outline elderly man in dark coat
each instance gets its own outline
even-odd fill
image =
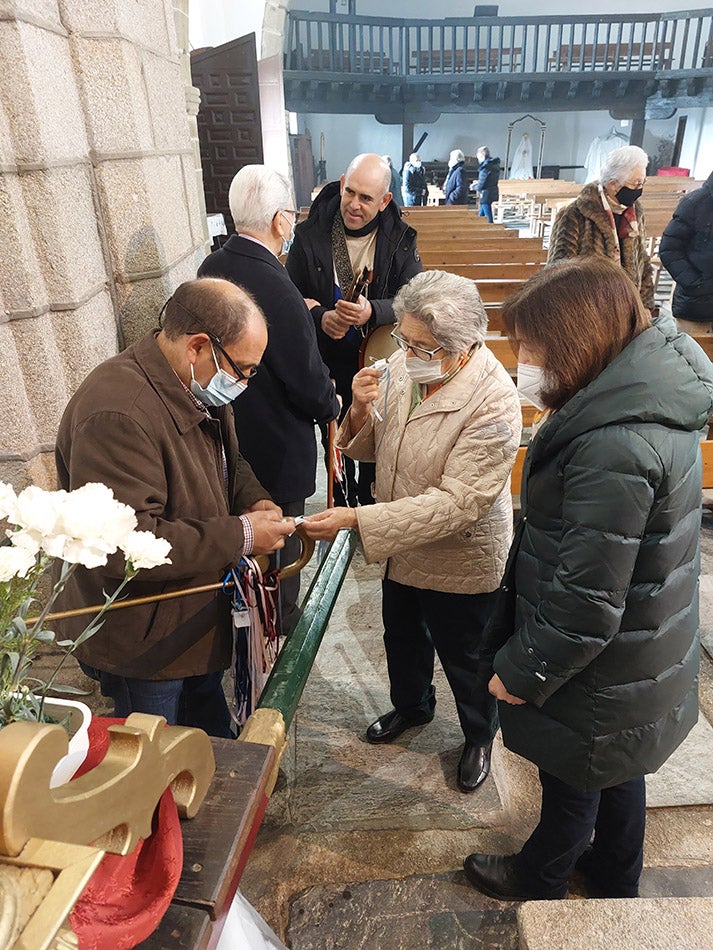
[[[296,220],[289,183],[281,174],[263,165],[247,165],[235,175],[229,191],[230,209],[237,231],[224,246],[209,256],[199,268],[199,274],[226,277],[249,291],[265,313],[268,324],[268,341],[258,374],[248,390],[235,405],[235,425],[242,452],[260,480],[287,516],[303,515],[306,498],[314,493],[317,455],[314,423],[327,423],[338,416],[339,406],[335,390],[319,352],[314,325],[303,298],[277,257],[289,249]],[[289,634],[299,616],[297,605],[300,582],[299,574],[280,583],[281,631]],[[295,559],[300,550],[297,536],[287,541],[282,555],[284,564]]]

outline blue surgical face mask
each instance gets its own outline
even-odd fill
[[[290,237],[287,239],[283,238],[282,242],[282,246],[281,255],[288,254],[294,242],[295,226],[295,221],[290,222],[291,226]],[[280,212],[283,216],[287,217],[284,212]]]
[[[247,386],[245,381],[234,378],[219,366],[213,348],[211,347],[213,358],[216,368],[216,372],[208,383],[206,387],[202,387],[194,377],[193,363],[190,367],[191,377],[190,391],[206,406],[218,406],[225,405],[231,402],[244,392]]]

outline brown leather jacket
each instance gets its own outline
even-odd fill
[[[56,451],[59,487],[70,490],[89,482],[103,482],[112,488],[118,500],[136,509],[139,530],[149,530],[171,542],[171,564],[140,572],[126,590],[129,597],[148,596],[179,588],[215,583],[240,559],[244,544],[242,525],[237,515],[255,502],[269,496],[238,451],[231,405],[215,410],[211,421],[196,407],[158,347],[153,332],[127,350],[99,365],[85,380],[67,406],[59,428]],[[229,597],[213,592],[110,612],[99,632],[77,649],[77,656],[92,667],[125,676],[154,679],[178,678],[226,669],[231,659]],[[62,598],[63,609],[103,603],[102,591],[113,592],[123,575],[123,557],[113,556],[105,568],[76,570]],[[59,635],[76,638],[88,623],[85,617],[58,623]],[[221,433],[226,454],[229,482],[226,493],[220,444]]]

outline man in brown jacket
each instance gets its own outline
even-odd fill
[[[131,582],[130,595],[137,598],[217,582],[246,554],[267,553],[283,546],[294,525],[271,500],[238,450],[231,404],[256,371],[268,339],[264,316],[247,292],[225,280],[206,278],[183,283],[166,304],[163,327],[93,370],[66,407],[58,432],[56,460],[60,488],[71,490],[91,481],[108,484],[118,500],[136,509],[139,530],[149,530],[171,543],[170,562]],[[168,722],[201,727],[214,736],[230,736],[230,719],[220,680],[231,659],[230,604],[226,594],[211,592],[110,612],[100,630],[76,650],[86,672],[100,680],[103,695],[113,697],[118,718],[137,711],[166,716]],[[103,569],[89,571],[80,567],[68,582],[63,601],[68,608],[103,602],[103,590],[113,590],[123,575],[123,560],[114,556]],[[62,634],[75,638],[84,626],[82,619],[62,623]]]

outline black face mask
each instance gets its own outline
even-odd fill
[[[643,188],[634,189],[624,186],[615,195],[616,200],[622,205],[629,207],[631,207],[635,202],[643,194]]]

